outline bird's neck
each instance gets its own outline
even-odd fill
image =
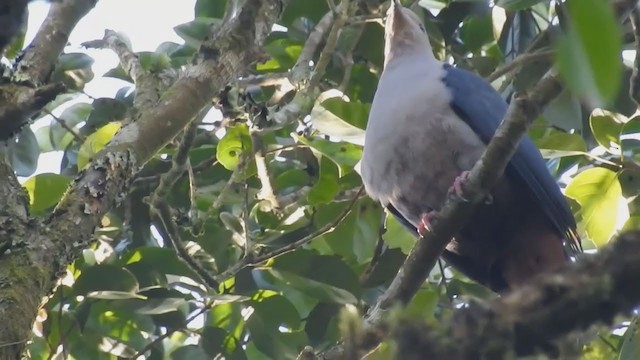
[[[434,56],[430,46],[402,46],[407,44],[400,44],[401,46],[396,46],[387,44],[385,48],[385,54],[384,69],[391,67],[401,66],[409,68],[416,65],[433,66],[440,65],[440,63]]]

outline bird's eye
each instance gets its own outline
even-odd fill
[[[419,23],[419,26],[422,32],[426,33],[426,29],[423,23]]]

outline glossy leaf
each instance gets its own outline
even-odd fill
[[[569,87],[577,94],[584,96],[597,105],[605,104],[613,100],[618,90],[622,73],[621,52],[621,36],[619,27],[609,2],[602,0],[570,0],[565,3],[569,19],[569,30],[566,36],[558,42],[557,51],[559,69]]]
[[[616,226],[620,212],[620,203],[624,200],[622,197],[622,190],[619,182],[617,173],[607,169],[598,167],[585,170],[574,177],[573,181],[569,184],[566,190],[566,195],[577,201],[581,206],[580,211],[581,223],[584,227],[588,237],[599,247],[607,243],[615,231]]]
[[[31,211],[35,214],[39,214],[55,205],[62,197],[70,181],[67,177],[58,174],[50,173],[43,173],[30,178],[23,184],[29,194]]]
[[[238,165],[241,154],[251,151],[252,146],[251,137],[246,126],[247,125],[239,124],[233,127],[228,128],[226,133],[217,145],[216,152],[216,156],[218,160],[223,166],[229,170],[234,170]]]
[[[543,156],[548,159],[569,156],[581,155],[587,153],[587,147],[583,138],[577,134],[573,134],[557,131],[553,131],[548,135],[543,137],[535,141]]]
[[[14,141],[10,141],[8,145],[8,153],[11,164],[18,176],[29,176],[35,172],[37,166],[40,153],[37,139],[30,127],[24,127]]]
[[[621,144],[620,135],[624,125],[623,119],[618,115],[612,113],[601,109],[596,109],[591,115],[589,119],[590,127],[597,142],[608,151],[614,154],[619,154],[621,150]]]
[[[313,139],[298,136],[297,139],[330,159],[339,167],[340,171],[339,175],[344,176],[347,172],[351,171],[361,158],[362,154],[362,147],[346,142],[333,142],[328,140],[317,138],[311,138]]]
[[[102,127],[86,138],[83,144],[79,147],[77,161],[78,169],[83,169],[91,160],[93,156],[107,144],[120,128],[121,124],[116,122],[112,122]]]
[[[311,113],[311,118],[315,128],[322,133],[327,135],[334,136],[345,141],[360,145],[364,145],[364,131],[367,122],[370,106],[371,105],[353,102],[347,102],[337,97],[333,97],[315,105]]]
[[[290,272],[281,271],[274,269],[257,269],[253,271],[254,275],[272,284],[282,286],[286,285],[309,295],[323,301],[334,302],[342,304],[354,304],[358,301],[353,294],[343,289],[296,275]]]
[[[95,291],[116,291],[132,293],[138,291],[138,284],[134,276],[127,270],[111,265],[95,265],[84,270],[75,282],[74,287],[75,294],[82,295]]]

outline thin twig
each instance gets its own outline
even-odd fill
[[[292,101],[270,116],[273,123],[269,128],[261,129],[259,131],[273,131],[296,122],[300,118],[310,113],[319,92],[319,84],[325,73],[328,64],[335,51],[338,35],[346,23],[351,6],[349,6],[349,0],[343,0],[338,7],[336,14],[330,11],[323,17],[309,37],[297,62],[292,71],[291,81],[297,87],[309,80],[305,87],[298,90]],[[330,34],[312,74],[310,70],[310,62],[324,34],[328,31],[331,25]]]
[[[540,50],[530,53],[524,53],[516,57],[513,61],[498,68],[486,78],[490,82],[494,81],[502,76],[518,69],[530,62],[541,60],[546,60],[550,59],[554,52],[553,50],[547,50]]]
[[[294,250],[310,242],[318,237],[333,231],[337,228],[351,211],[359,198],[361,193],[363,193],[364,188],[362,185],[359,191],[353,198],[342,213],[332,222],[326,224],[319,229],[303,238],[274,250],[256,257],[250,258],[245,257],[225,271],[216,276],[216,280],[222,282],[234,275],[242,269],[248,266],[257,266],[266,261],[272,258]]]
[[[165,199],[175,184],[190,167],[189,158],[189,152],[196,136],[196,131],[199,123],[209,110],[208,107],[201,110],[197,118],[190,123],[185,130],[176,152],[172,160],[172,167],[160,178],[160,182],[158,186],[151,196],[150,200],[150,204],[159,217],[162,223],[167,236],[173,248],[175,249],[179,259],[183,261],[194,273],[200,277],[200,280],[210,288],[215,290],[219,285],[204,267],[194,258],[189,253],[183,245],[177,225],[173,219],[170,207]]]
[[[70,133],[74,138],[74,139],[80,143],[84,143],[85,139],[82,135],[81,135],[74,129],[66,123],[66,120],[58,117],[48,110],[47,109],[43,109],[44,112],[52,117],[59,125]]]
[[[364,285],[368,282],[371,275],[375,270],[378,265],[385,248],[385,241],[383,237],[387,230],[386,221],[386,213],[382,212],[382,220],[378,234],[378,238],[374,252],[372,258],[367,267],[363,272],[360,277],[360,283]]]
[[[209,301],[205,306],[185,320],[182,327],[167,328],[166,332],[162,334],[149,343],[145,346],[133,356],[129,359],[137,359],[143,356],[155,346],[157,345],[165,339],[174,334],[176,331],[185,329],[188,325],[191,322],[203,314],[210,309],[215,305],[215,301]]]
[[[166,235],[172,246],[176,251],[178,258],[182,261],[198,276],[200,281],[210,289],[215,291],[219,286],[219,284],[213,276],[192,257],[182,244],[178,228],[172,217],[171,210],[167,202],[163,199],[156,197],[152,204],[152,208],[157,214],[163,225]]]
[[[350,202],[345,209],[333,222],[326,224],[313,233],[301,239],[277,249],[261,255],[253,259],[252,263],[249,265],[257,265],[269,259],[283,254],[287,252],[292,251],[308,243],[314,239],[325,234],[332,232],[336,229],[349,214],[365,188],[361,185],[360,189]]]
[[[309,87],[314,87],[318,85],[324,76],[328,65],[335,52],[339,35],[345,25],[348,18],[350,7],[350,0],[342,0],[339,6],[336,10],[335,20],[329,33],[324,47],[321,52],[312,76],[310,80]]]

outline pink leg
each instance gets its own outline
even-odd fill
[[[449,189],[449,193],[452,193],[456,195],[461,198],[461,199],[466,201],[466,200],[463,196],[463,190],[464,182],[468,179],[470,172],[468,171],[463,171],[460,175],[455,178],[453,184]]]
[[[420,222],[417,228],[417,230],[418,234],[422,237],[424,237],[431,227],[431,222],[433,219],[435,215],[435,211],[430,211],[430,212],[422,214]]]

